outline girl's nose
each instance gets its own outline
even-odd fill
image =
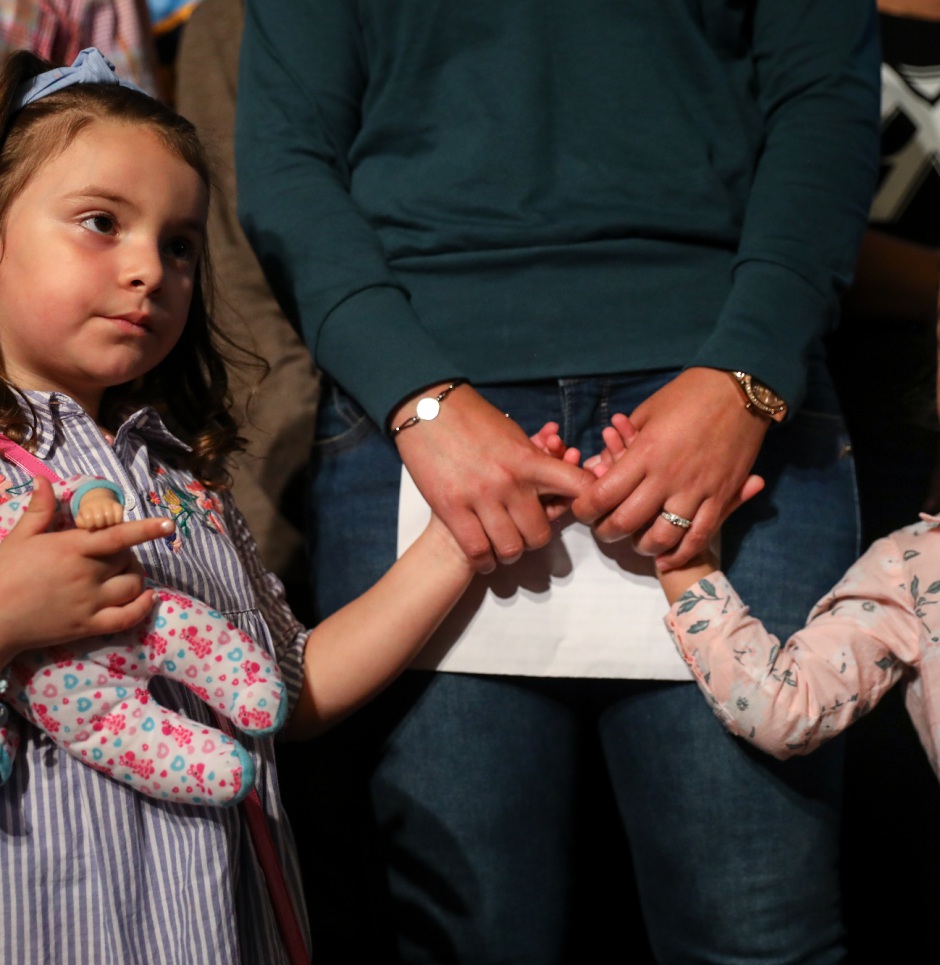
[[[158,249],[148,246],[136,250],[126,264],[125,273],[126,282],[131,288],[143,291],[149,294],[157,291],[162,285],[164,273],[163,262]]]

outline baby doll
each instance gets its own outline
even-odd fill
[[[150,677],[158,675],[178,680],[246,733],[261,737],[280,728],[288,707],[275,659],[205,603],[147,580],[158,599],[146,620],[125,632],[20,654],[12,663],[3,698],[72,756],[143,793],[162,800],[219,806],[237,803],[249,792],[254,782],[255,764],[242,746],[220,730],[199,725],[155,703],[146,686]],[[76,476],[52,484],[59,506],[50,529],[59,530],[74,525],[91,531],[123,522],[123,492],[111,481],[87,476]],[[13,720],[0,716],[0,784],[8,779],[19,740]],[[4,539],[24,511],[26,501],[17,494],[0,494],[0,539]]]

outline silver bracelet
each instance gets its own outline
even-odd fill
[[[439,415],[441,407],[440,403],[463,382],[452,382],[435,397],[428,396],[420,399],[417,403],[416,414],[397,426],[389,430],[391,436],[395,436],[402,431],[423,421],[433,421]]]

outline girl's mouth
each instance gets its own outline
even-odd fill
[[[134,311],[117,315],[107,317],[117,323],[123,328],[131,330],[144,331],[150,331],[150,315],[141,311]]]

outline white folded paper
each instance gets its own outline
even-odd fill
[[[662,621],[668,607],[654,573],[652,560],[635,554],[628,540],[613,544],[599,544],[588,527],[566,516],[548,547],[525,555],[514,565],[498,567],[492,575],[476,577],[466,594],[413,664],[416,668],[458,672],[531,676],[687,680],[692,676],[668,636]],[[430,509],[403,467],[399,506],[398,537],[399,556],[417,537],[430,519]]]

